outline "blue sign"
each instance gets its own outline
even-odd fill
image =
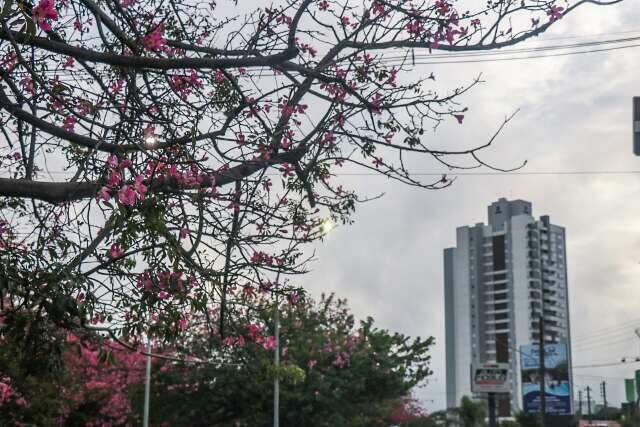
[[[569,378],[569,370],[566,344],[561,343],[557,344],[545,344],[545,394],[546,412],[552,414],[567,415],[571,413],[571,394]],[[539,354],[538,345],[524,345],[520,347],[521,379],[523,403],[523,411],[530,414],[539,412],[540,407]]]

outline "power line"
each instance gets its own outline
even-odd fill
[[[522,53],[531,53],[547,51],[573,49],[614,44],[633,42],[640,40],[640,36],[623,38],[596,41],[559,45],[552,45],[535,47],[515,48],[510,48],[499,50],[473,51],[456,53],[435,53],[431,54],[423,53],[412,55],[410,59],[417,58],[423,59],[426,58],[451,58],[449,59],[488,56],[497,56],[510,55]],[[401,59],[406,61],[410,57],[407,55],[398,55],[392,56],[381,57],[380,60],[396,60]]]
[[[614,362],[597,364],[587,365],[583,365],[573,366],[572,369],[596,368],[607,367],[623,365],[631,364],[640,363],[640,357],[633,360],[631,360],[623,362]]]
[[[578,350],[586,350],[588,349],[592,350],[600,347],[607,346],[619,345],[630,341],[634,341],[638,338],[634,337],[626,337],[613,340],[605,340],[598,342],[593,342],[575,345],[574,347],[572,344],[572,348]]]
[[[634,332],[628,328],[625,329],[621,329],[616,331],[611,331],[590,337],[586,337],[579,339],[572,339],[572,342],[577,345],[583,345],[604,340],[617,339],[622,338],[622,336],[626,336]]]
[[[636,33],[640,32],[640,29],[632,29],[623,31],[615,32],[610,32],[590,34],[581,34],[564,36],[556,37],[549,37],[543,36],[538,39],[529,40],[526,42],[532,43],[539,42],[543,42],[551,40],[565,40],[570,39],[591,38],[618,35]]]
[[[640,323],[640,318],[636,318],[634,319],[628,320],[618,324],[613,325],[606,327],[594,329],[592,332],[584,335],[579,335],[576,337],[572,338],[572,342],[580,341],[589,338],[599,335],[607,334],[611,331],[617,331],[629,329],[635,329]]]
[[[436,65],[459,64],[470,64],[474,63],[497,62],[515,61],[522,60],[558,57],[601,52],[613,51],[638,47],[640,47],[640,44],[634,44],[630,45],[599,49],[595,49],[584,51],[568,52],[545,55],[534,55],[518,57],[502,58],[496,58],[468,60],[437,61],[429,61],[415,62],[415,65]],[[400,65],[405,61],[393,63],[390,60],[389,65]]]

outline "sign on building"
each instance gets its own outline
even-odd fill
[[[546,412],[550,414],[567,415],[571,413],[571,393],[569,377],[569,370],[566,343],[545,344],[545,392]],[[540,411],[540,392],[539,369],[540,359],[538,345],[521,345],[520,350],[523,409],[526,413],[532,414]]]
[[[510,393],[509,370],[509,364],[505,363],[484,363],[482,364],[476,364],[472,365],[472,375],[471,388],[474,393]]]

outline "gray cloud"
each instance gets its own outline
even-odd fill
[[[354,225],[336,228],[318,249],[318,258],[312,273],[302,279],[304,286],[314,294],[331,290],[348,299],[355,313],[361,317],[371,315],[383,327],[411,335],[436,336],[437,343],[432,352],[435,376],[428,386],[417,393],[431,410],[444,407],[444,333],[442,249],[454,245],[456,226],[485,221],[486,205],[500,197],[523,198],[534,202],[534,215],[549,214],[554,222],[567,227],[572,333],[579,344],[574,351],[574,364],[581,365],[619,360],[621,356],[640,355],[640,340],[634,340],[630,320],[640,317],[637,313],[640,290],[635,281],[640,272],[640,181],[638,175],[575,175],[460,177],[451,188],[435,192],[409,188],[380,177],[341,177],[346,185],[369,194],[385,192],[385,198],[360,206]],[[432,138],[440,146],[454,147],[482,142],[490,136],[505,116],[520,107],[521,111],[484,158],[502,166],[513,166],[528,158],[528,171],[640,170],[640,159],[631,154],[630,99],[637,87],[637,71],[632,67],[640,58],[640,49],[528,61],[471,65],[421,67],[415,72],[436,71],[439,88],[452,87],[482,72],[486,82],[463,100],[471,108],[463,126],[446,122]],[[588,8],[565,20],[545,38],[634,30],[639,14],[628,1],[614,8]],[[610,400],[617,404],[623,397],[622,377],[631,377],[632,365],[576,370],[575,385],[584,386],[608,379]],[[625,328],[613,329],[610,339],[605,333],[589,339],[591,332],[623,324]],[[435,162],[414,162],[422,172],[436,169]],[[573,40],[556,40],[562,44]]]

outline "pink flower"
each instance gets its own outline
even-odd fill
[[[133,206],[136,201],[137,194],[134,189],[129,186],[130,185],[125,185],[119,190],[118,195],[119,201],[124,205],[129,206]]]
[[[187,328],[188,324],[188,320],[185,318],[181,318],[178,325],[181,330],[185,330]]]
[[[110,248],[108,252],[108,256],[113,259],[117,259],[123,257],[124,255],[124,251],[117,244],[113,244]]]
[[[75,60],[73,57],[67,57],[67,58],[63,66],[63,68],[73,68]]]
[[[316,365],[317,365],[318,361],[313,359],[311,360],[309,360],[308,365],[309,370],[313,369]]]
[[[463,115],[455,114],[454,117],[458,122],[460,124],[462,124],[465,116]]]
[[[262,343],[262,347],[266,350],[272,350],[276,348],[276,338],[273,336],[268,336]]]
[[[190,230],[187,228],[181,228],[179,233],[180,239],[183,239],[190,235]]]
[[[117,156],[115,154],[111,154],[108,158],[107,160],[107,164],[111,167],[113,168],[117,168],[119,164],[119,160]]]
[[[103,186],[98,193],[98,198],[105,202],[111,199],[111,195],[108,188],[109,187]]]
[[[144,185],[143,180],[144,182],[144,177],[140,175],[135,178],[134,188],[137,193],[137,195],[140,200],[144,199],[144,197],[147,191],[148,190],[146,185]]]
[[[45,20],[57,20],[58,16],[57,12],[55,8],[55,0],[40,0],[37,6],[32,9],[32,15],[33,19],[43,31],[51,31],[51,25]]]
[[[158,298],[162,300],[164,300],[168,298],[170,294],[163,290],[164,291],[159,292],[158,294]]]
[[[20,82],[23,89],[33,95],[35,95],[35,86],[31,77],[27,76],[25,76]]]
[[[113,170],[109,176],[107,183],[107,186],[111,188],[117,187],[120,183],[122,179],[122,178],[121,174]]]
[[[564,8],[560,6],[555,5],[550,8],[550,10],[546,12],[550,19],[550,22],[554,22],[562,18],[563,14]]]
[[[74,127],[77,120],[74,116],[68,116],[64,119],[63,124],[63,129],[68,132],[74,132]]]
[[[127,8],[132,5],[135,4],[136,0],[122,0],[121,2],[121,6],[126,9]]]
[[[124,86],[125,82],[125,80],[123,79],[118,79],[118,80],[112,83],[110,87],[110,90],[112,94],[115,94],[120,92]]]
[[[161,50],[166,44],[166,40],[163,34],[164,28],[164,24],[159,24],[150,33],[143,38],[143,43],[144,47],[148,50],[155,51]]]

